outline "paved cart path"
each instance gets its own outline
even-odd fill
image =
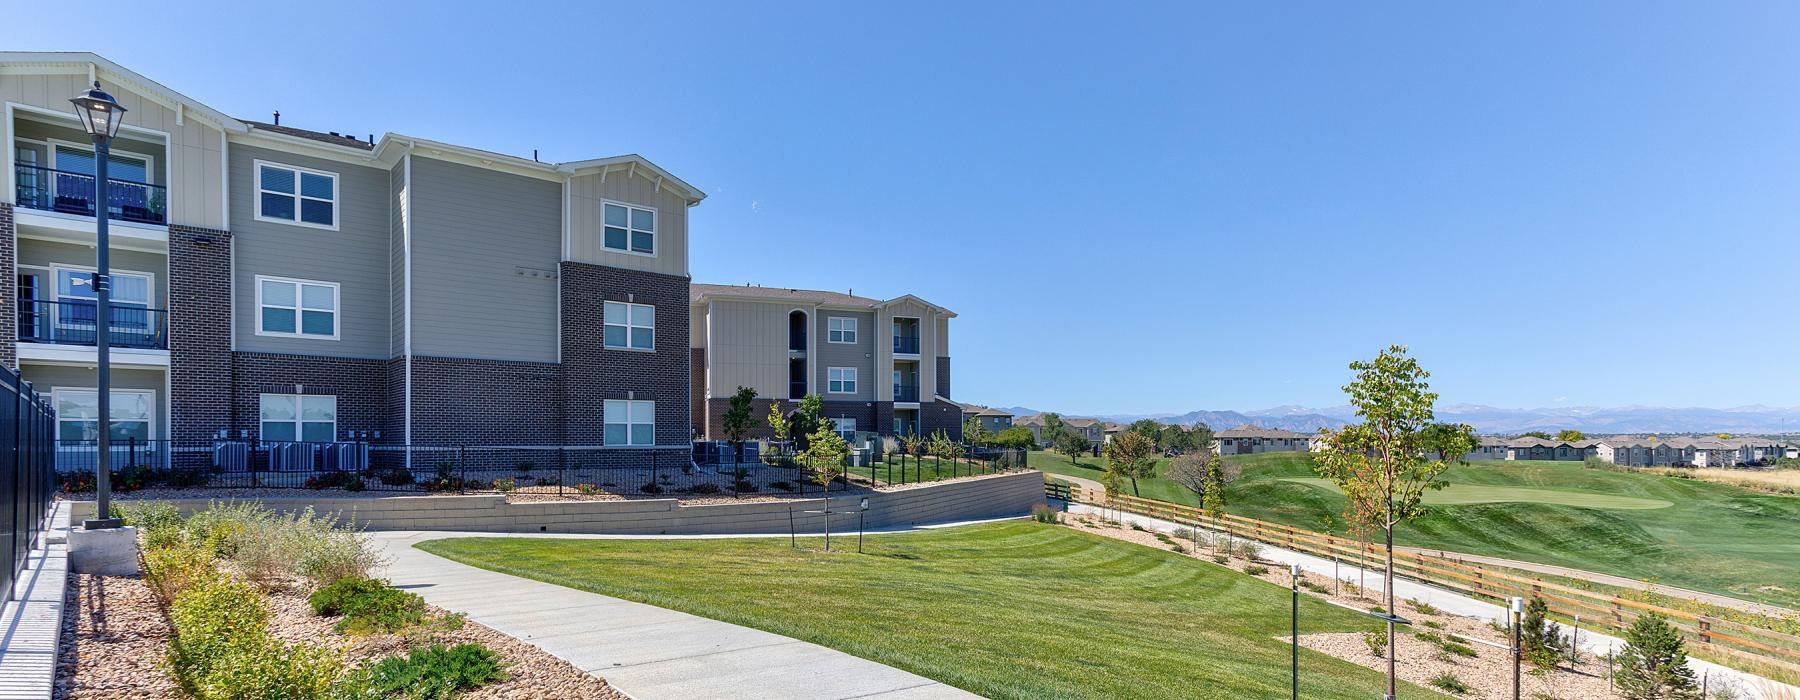
[[[872,700],[918,700],[979,697],[943,683],[812,643],[689,614],[495,572],[451,561],[412,547],[413,543],[436,538],[510,536],[491,533],[398,531],[369,533],[392,559],[387,574],[396,586],[417,593],[437,607],[468,614],[468,618],[528,642],[606,681],[637,700],[746,697],[834,700],[863,697]]]

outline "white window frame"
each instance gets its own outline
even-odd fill
[[[306,398],[330,398],[332,402],[332,438],[329,442],[338,442],[338,408],[337,395],[315,394],[260,393],[258,408],[258,440],[267,441],[263,434],[263,423],[270,422],[262,419],[262,402],[268,397],[276,397],[293,398],[295,402],[295,418],[293,422],[295,429],[295,442],[304,442],[304,425],[309,422],[318,423],[323,421],[308,421],[304,419],[304,402]]]
[[[158,404],[155,397],[155,390],[114,388],[109,391],[115,400],[122,395],[148,395],[150,408],[146,422],[147,426],[146,434],[150,440],[156,439],[156,423]],[[62,395],[69,393],[88,393],[98,395],[98,387],[54,387],[51,391],[51,405],[59,408]],[[59,412],[53,434],[54,440],[61,441],[61,423],[68,421],[72,423],[73,419],[65,419]],[[113,443],[114,447],[118,447],[122,443]]]
[[[258,336],[297,338],[316,340],[341,340],[344,318],[340,284],[332,282],[258,275],[254,277],[255,293],[254,334]],[[263,283],[265,282],[295,284],[295,307],[278,306],[274,308],[291,308],[295,310],[295,332],[265,331],[263,327]],[[299,285],[309,285],[329,287],[333,295],[333,333],[329,335],[303,333],[303,291]]]
[[[827,318],[828,331],[827,338],[829,343],[838,344],[856,344],[859,336],[859,326],[858,319],[854,317],[832,316]]]
[[[253,163],[253,176],[254,218],[258,221],[334,231],[339,230],[342,210],[341,187],[338,173],[301,167],[278,162],[255,159]],[[260,180],[264,166],[295,171],[295,191],[291,194],[295,199],[294,219],[275,218],[264,215],[262,205],[263,188]],[[319,198],[302,195],[301,173],[330,178],[332,186],[332,223],[328,225],[306,222],[301,218],[302,200],[326,201]],[[272,192],[281,196],[289,193]]]
[[[827,394],[857,394],[858,374],[858,368],[852,367],[828,367],[827,380]],[[842,390],[831,388],[834,383],[840,386]]]
[[[644,352],[655,352],[655,323],[654,316],[656,312],[654,305],[612,301],[603,301],[602,308],[603,331],[602,336],[602,346],[608,349],[625,350]],[[643,328],[650,331],[651,343],[649,348],[640,348],[631,345],[632,328]],[[622,345],[614,345],[606,342],[605,328],[613,326],[625,328],[626,344]],[[643,308],[650,309],[653,320],[649,326],[635,325],[630,322],[634,308]],[[606,309],[607,305],[616,305],[624,307],[627,318],[625,323],[612,323],[606,319]]]
[[[607,447],[655,447],[655,400],[605,399],[603,403],[603,419],[602,442]],[[634,427],[645,423],[630,421],[631,408],[635,403],[649,406],[651,440],[647,443],[633,442]],[[610,425],[625,425],[626,441],[623,445],[605,442],[605,428]],[[622,408],[625,418],[621,421],[615,421],[616,414],[613,407]]]
[[[660,248],[661,215],[659,208],[614,200],[602,199],[599,214],[599,248],[605,252],[656,258]],[[606,245],[606,228],[605,209],[607,205],[619,206],[627,209],[626,234],[625,249],[612,248]],[[630,210],[646,211],[652,215],[652,229],[647,231],[633,227]],[[632,235],[637,232],[648,233],[651,237],[651,251],[647,252],[632,250]]]

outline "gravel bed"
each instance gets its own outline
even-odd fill
[[[170,632],[154,595],[139,577],[70,576],[54,697],[60,700],[185,698],[164,666]],[[270,611],[270,633],[284,641],[337,646],[352,666],[431,644],[483,643],[503,659],[509,679],[460,696],[475,699],[592,698],[602,700],[624,700],[628,698],[598,678],[534,646],[477,623],[465,621],[456,630],[442,622],[446,611],[430,607],[431,624],[396,634],[349,637],[333,630],[336,619],[313,616],[302,589],[290,586],[265,591]]]
[[[1426,614],[1399,600],[1402,615],[1419,623],[1398,634],[1397,672],[1402,679],[1429,688],[1429,681],[1441,673],[1451,673],[1472,689],[1464,698],[1511,698],[1512,665],[1507,651],[1477,643],[1465,643],[1477,651],[1476,658],[1448,655],[1434,643],[1417,639],[1410,632],[1431,632],[1447,638],[1454,633],[1503,645],[1510,640],[1484,621],[1441,612]],[[1587,652],[1578,666],[1565,666],[1552,671],[1536,671],[1528,664],[1522,678],[1522,697],[1575,698],[1623,698],[1609,690],[1604,661]],[[1301,646],[1385,673],[1388,660],[1372,655],[1360,633],[1328,633],[1301,636]],[[1092,514],[1064,514],[1064,523],[1069,527],[1111,538],[1166,550],[1171,549],[1151,532],[1111,524]],[[1318,593],[1302,587],[1303,594],[1363,610],[1380,607],[1379,591],[1364,592],[1348,581],[1335,587],[1339,594]],[[1288,568],[1283,565],[1251,562],[1233,554],[1226,565],[1238,571],[1255,564],[1268,570],[1257,577],[1285,588],[1292,585]],[[1213,550],[1202,532],[1199,551],[1193,551],[1192,541],[1177,540],[1186,555],[1211,561]],[[1332,577],[1303,571],[1302,579],[1327,590],[1334,589]],[[1427,619],[1441,627],[1434,629],[1422,623]]]
[[[162,666],[171,634],[154,595],[140,578],[132,577],[101,577],[84,574],[69,575],[53,698],[66,699],[180,698],[185,697]]]

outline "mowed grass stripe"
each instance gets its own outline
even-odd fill
[[[868,554],[822,553],[820,538],[805,538],[799,551],[780,539],[704,540],[550,540],[479,538],[428,541],[416,546],[464,563],[739,624],[809,641],[894,666],[987,696],[1005,698],[1230,698],[1286,696],[1288,647],[1275,638],[1287,632],[1288,590],[1203,561],[1050,525],[1009,522],[928,532],[869,536]],[[1382,687],[1379,674],[1306,651],[1304,697],[1365,698]],[[1353,631],[1376,629],[1372,620],[1304,598],[1305,631]],[[1429,697],[1432,693],[1409,686],[1406,697]],[[834,539],[834,546],[854,546],[853,538]]]
[[[1538,503],[1593,508],[1643,510],[1671,507],[1672,503],[1665,500],[1552,489],[1478,485],[1454,483],[1443,489],[1426,491],[1421,502],[1431,505],[1466,505],[1511,502]],[[1324,489],[1341,495],[1342,491],[1334,481],[1316,477],[1284,477],[1280,480]]]

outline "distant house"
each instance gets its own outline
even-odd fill
[[[1102,444],[1110,443],[1116,437],[1120,434],[1128,430],[1130,426],[1108,422],[1104,424],[1102,435]]]
[[[1083,435],[1095,446],[1102,444],[1104,437],[1102,420],[1087,418],[1073,418],[1065,417],[1061,420],[1066,430],[1071,430]],[[1043,414],[1036,414],[1014,419],[1013,425],[1023,426],[1030,430],[1040,447],[1047,448],[1051,446],[1043,431],[1044,425]]]
[[[1754,437],[1720,438],[1716,437],[1658,436],[1614,436],[1596,440],[1596,457],[1609,463],[1622,466],[1671,466],[1726,467],[1754,464],[1766,464],[1796,451],[1794,446],[1772,438]]]
[[[1464,459],[1475,460],[1503,460],[1507,459],[1509,443],[1507,439],[1494,436],[1481,436],[1475,449],[1466,455]]]
[[[1216,433],[1213,448],[1214,454],[1227,455],[1285,451],[1310,451],[1314,436],[1291,431],[1246,425]]]
[[[1014,416],[1010,413],[989,407],[972,404],[960,404],[962,411],[962,417],[965,424],[971,420],[978,420],[983,429],[990,434],[998,433],[1014,425]]]
[[[1507,442],[1506,460],[1580,461],[1595,454],[1597,441],[1588,440],[1574,441],[1565,441],[1532,437],[1522,437]]]

